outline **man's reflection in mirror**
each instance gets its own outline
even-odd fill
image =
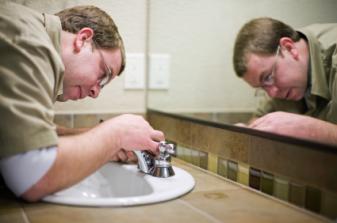
[[[270,18],[258,18],[250,21],[243,26],[239,32],[235,41],[233,61],[236,74],[251,86],[257,89],[262,89],[268,96],[255,112],[254,117],[246,126],[255,129],[332,144],[337,144],[337,82],[335,78],[337,71],[337,24],[315,24],[296,30],[283,22]]]

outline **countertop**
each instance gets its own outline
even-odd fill
[[[0,186],[0,222],[3,223],[34,223],[79,222],[84,223],[88,222],[92,223],[113,222],[121,222],[125,223],[132,222],[159,222],[163,223],[184,222],[191,222],[195,223],[208,222],[301,222],[309,223],[314,222],[329,222],[324,218],[263,194],[199,168],[178,159],[174,159],[173,164],[189,172],[195,178],[196,184],[195,188],[188,194],[176,199],[160,203],[133,207],[121,207],[115,208],[111,207],[103,208],[80,207],[57,205],[42,202],[34,203],[27,203],[15,198],[4,186]]]

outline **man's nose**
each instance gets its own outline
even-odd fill
[[[94,85],[89,91],[89,96],[93,98],[99,97],[98,96],[100,92],[100,88],[98,84]]]
[[[264,88],[268,95],[273,98],[277,98],[278,97],[279,89],[275,86],[268,86]]]

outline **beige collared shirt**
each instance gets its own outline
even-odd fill
[[[62,28],[59,18],[52,15],[42,14],[20,5],[14,4],[6,1],[0,3],[0,113],[0,158],[7,156],[53,145],[57,145],[57,136],[53,122],[54,115],[53,108],[53,104],[56,100],[58,92],[62,87],[64,68],[61,57],[60,37]]]
[[[310,57],[311,87],[306,98],[299,101],[289,101],[277,99],[272,99],[268,98],[258,109],[256,113],[256,117],[260,117],[268,113],[276,111],[285,111],[294,113],[303,114],[337,124],[337,80],[335,79],[337,71],[337,24],[314,24],[298,30],[301,33],[306,37],[309,45]]]

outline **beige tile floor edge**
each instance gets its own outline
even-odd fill
[[[31,204],[15,199],[4,187],[0,187],[0,222],[3,223],[44,223],[91,222],[121,222],[125,223],[132,222],[162,222],[160,223],[187,222],[199,223],[206,222],[303,222],[307,223],[314,222],[329,222],[329,220],[317,215],[311,213],[265,195],[206,171],[179,160],[175,159],[173,164],[182,168],[192,174],[196,181],[196,185],[192,192],[177,199],[161,203],[134,207],[108,208],[95,208],[66,206],[43,203],[42,202]]]

